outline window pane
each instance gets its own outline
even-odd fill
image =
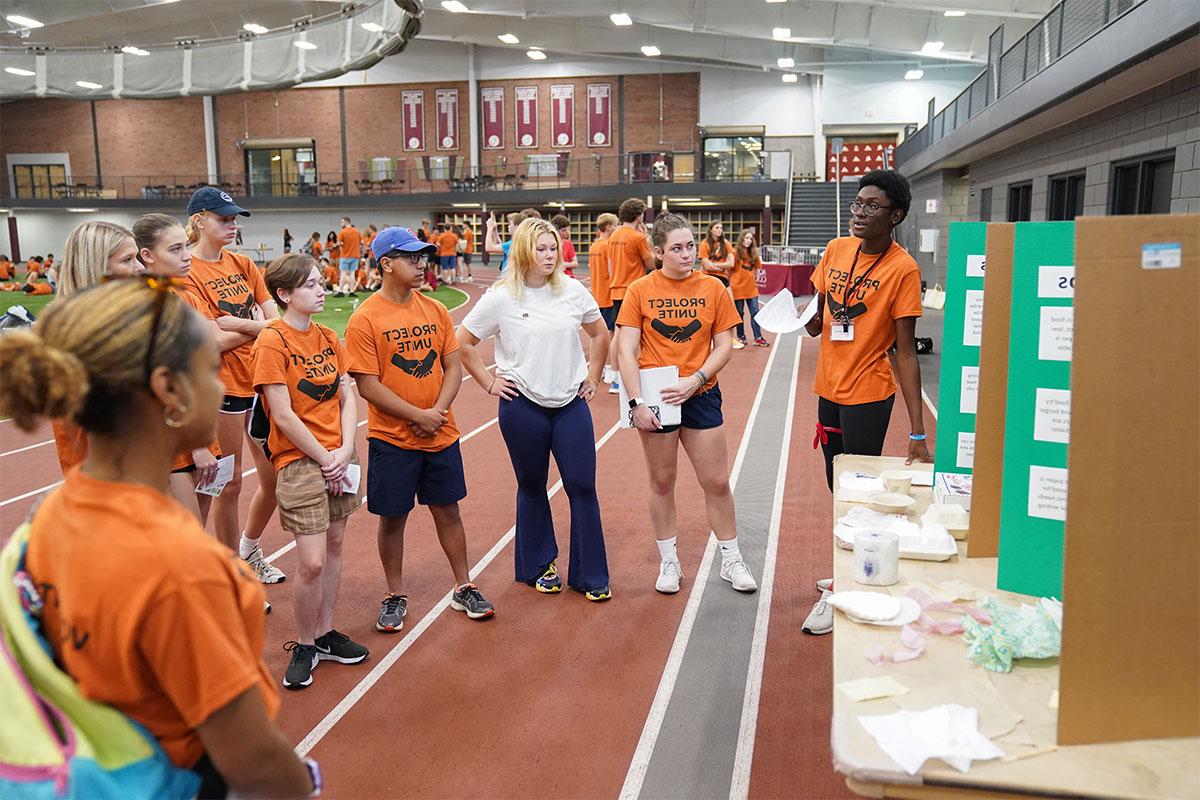
[[[1070,214],[1069,219],[1073,219],[1078,216],[1082,216],[1084,212],[1085,182],[1085,175],[1079,175],[1068,178],[1067,205],[1068,213]]]
[[[992,187],[981,190],[980,203],[980,220],[984,222],[990,222],[992,218]]]
[[[1147,163],[1143,175],[1148,183],[1143,192],[1146,202],[1143,207],[1143,213],[1163,214],[1170,213],[1171,203],[1171,187],[1173,175],[1174,158]]]
[[[1114,168],[1111,214],[1132,214],[1137,212],[1138,200],[1138,181],[1139,165],[1133,164]]]
[[[1067,182],[1066,178],[1058,178],[1050,180],[1050,186],[1047,218],[1051,221],[1057,221],[1067,219],[1066,212],[1066,204]]]

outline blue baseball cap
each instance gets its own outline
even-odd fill
[[[377,260],[394,251],[399,251],[405,253],[414,253],[427,252],[432,254],[437,252],[437,247],[430,243],[421,241],[410,228],[390,227],[379,232],[372,241],[371,250]]]
[[[188,216],[201,212],[206,211],[222,216],[230,216],[235,215],[250,216],[250,212],[237,205],[229,194],[216,187],[203,187],[194,192],[188,202],[187,211]]]

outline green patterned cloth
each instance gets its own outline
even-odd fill
[[[978,603],[992,619],[991,625],[983,624],[968,616],[963,617],[964,637],[968,646],[968,659],[990,671],[1007,673],[1012,670],[1014,660],[1020,658],[1046,659],[1058,656],[1061,651],[1061,632],[1047,612],[1039,605],[1008,605],[993,597],[986,597]]]

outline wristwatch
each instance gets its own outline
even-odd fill
[[[639,397],[634,397],[629,399],[628,404],[629,408],[631,411],[635,410],[640,405],[646,404],[645,403],[644,399]]]

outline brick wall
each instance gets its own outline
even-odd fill
[[[96,173],[96,166],[90,106],[89,102],[53,98],[17,101],[5,104],[0,115],[0,155],[68,152],[73,177],[87,180]]]
[[[203,103],[202,97],[158,100],[109,100],[96,102],[98,136],[101,154],[101,172],[108,176],[149,176],[145,184],[176,183],[176,175],[182,182],[191,183],[207,173],[205,146]]]
[[[317,166],[322,175],[329,173],[339,181],[342,168],[340,115],[338,88],[298,88],[283,91],[236,93],[217,96],[215,100],[217,115],[217,141],[221,173],[227,176],[238,176],[244,173],[245,165],[244,152],[237,143],[245,139],[310,138],[315,140]]]
[[[629,75],[625,77],[625,147],[627,152],[666,150],[688,151],[699,149],[698,133],[700,81],[698,73],[672,73],[657,75]],[[660,87],[662,115],[660,134]]]

